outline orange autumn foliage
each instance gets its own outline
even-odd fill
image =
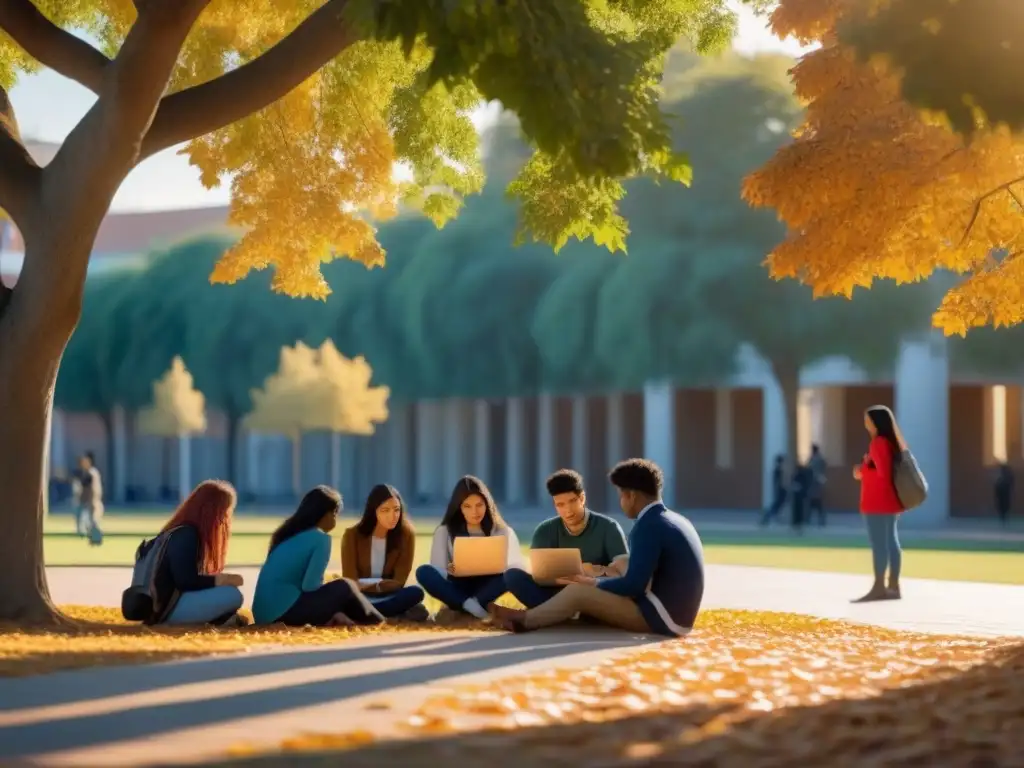
[[[965,277],[947,293],[933,320],[948,333],[964,333],[973,326],[1017,324],[1024,319],[1024,136],[999,127],[985,127],[969,140],[951,131],[945,121],[923,114],[901,97],[900,75],[882,60],[860,61],[852,50],[837,42],[836,26],[867,9],[872,0],[782,0],[770,19],[775,34],[821,43],[821,47],[803,56],[791,72],[797,95],[806,105],[805,119],[791,142],[744,182],[743,196],[753,206],[773,207],[788,226],[788,237],[769,255],[767,264],[774,278],[797,277],[813,287],[817,295],[849,295],[856,286],[869,286],[876,277],[910,283],[946,269]]]

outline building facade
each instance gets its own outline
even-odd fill
[[[297,446],[284,436],[237,433],[233,468],[229,469],[225,419],[212,413],[208,433],[190,439],[190,451],[180,452],[174,441],[139,434],[134,415],[118,409],[108,420],[112,435],[98,414],[55,414],[51,460],[55,474],[67,468],[76,454],[93,449],[103,470],[115,480],[107,485],[113,500],[151,500],[177,485],[183,455],[191,478],[232,477],[245,498],[270,504],[290,503],[303,490],[321,481],[336,485],[355,507],[376,482],[391,482],[418,504],[441,505],[460,476],[470,472],[486,479],[504,506],[525,507],[547,504],[542,482],[553,469],[571,465],[586,474],[591,501],[598,510],[616,504],[605,478],[608,467],[624,457],[643,455],[657,461],[666,471],[666,499],[680,509],[760,509],[770,500],[773,457],[786,450],[787,434],[782,395],[763,362],[747,351],[740,376],[719,389],[688,389],[653,381],[641,391],[544,396],[498,400],[449,400],[391,404],[391,417],[371,438],[308,433]],[[932,335],[904,342],[891,379],[874,381],[843,359],[827,360],[802,372],[797,431],[803,458],[817,442],[829,464],[826,502],[834,512],[855,512],[860,488],[850,472],[867,448],[862,412],[872,404],[890,405],[930,484],[929,501],[913,513],[914,523],[941,524],[950,516],[991,516],[993,467],[1003,459],[1019,470],[1024,466],[1022,389],[1016,384],[950,380],[945,339]]]

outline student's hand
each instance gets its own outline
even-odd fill
[[[574,584],[581,584],[590,586],[594,586],[598,583],[595,577],[583,575],[576,575],[578,576],[566,577],[557,579],[556,583],[563,586]]]
[[[603,566],[600,566],[588,563],[583,563],[583,575],[590,577],[598,577],[607,575],[607,568]]]
[[[456,570],[454,564],[455,563],[449,563],[447,567],[447,573],[452,576],[456,576]]]
[[[394,591],[404,586],[397,581],[392,579],[382,579],[377,586],[377,591],[384,593]]]
[[[230,586],[239,587],[243,586],[244,581],[242,575],[227,573],[220,573],[215,576],[215,586]]]
[[[852,473],[854,479],[858,481],[862,479],[862,469],[860,465],[854,465]]]

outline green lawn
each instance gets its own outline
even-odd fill
[[[762,536],[751,533],[731,534],[714,533],[705,537],[706,557],[708,563],[791,568],[803,570],[864,574],[870,570],[870,555],[863,539],[857,536],[809,536],[797,538],[775,531]],[[992,582],[1024,585],[1024,554],[1017,543],[999,541],[971,542],[916,539],[906,545],[904,572],[910,577]],[[163,521],[163,516],[111,515],[103,522],[107,537],[102,547],[92,547],[73,534],[74,524],[70,517],[57,517],[47,521],[44,546],[46,562],[51,565],[130,565],[141,536],[152,534]],[[235,567],[260,565],[263,561],[270,533],[280,521],[273,517],[240,517],[234,522],[228,565]],[[417,562],[425,561],[430,549],[430,534],[437,521],[421,521],[418,525]],[[337,545],[332,568],[339,568],[340,549]],[[347,525],[341,525],[336,533],[337,539]]]

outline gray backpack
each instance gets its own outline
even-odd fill
[[[159,535],[151,540],[143,540],[136,551],[131,586],[123,592],[121,605],[122,615],[127,621],[140,621],[147,624],[156,624],[163,620],[173,608],[178,596],[176,591],[165,604],[161,604],[155,582],[171,536],[178,529],[177,527]]]
[[[900,460],[894,465],[893,481],[898,498],[906,511],[920,506],[927,499],[928,489],[928,482],[909,448],[901,453]]]

